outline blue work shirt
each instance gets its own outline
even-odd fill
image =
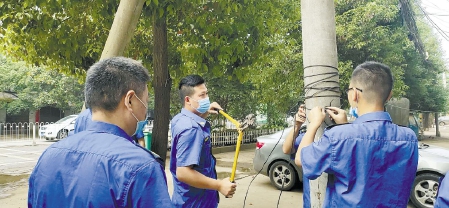
[[[166,181],[165,173],[162,166],[150,152],[134,143],[131,138],[120,128],[111,124],[100,122],[92,122],[86,130],[64,139],[48,147],[41,156],[29,179],[28,206],[33,207],[165,207],[172,207]]]
[[[75,122],[74,129],[74,134],[86,130],[88,126],[92,123],[93,123],[92,116],[92,112],[90,109],[86,109],[80,113],[77,118]],[[143,131],[139,131],[133,136],[133,140],[137,142],[136,140],[144,137],[144,135]],[[137,124],[137,119],[136,122]]]
[[[310,186],[308,178],[303,174],[303,208],[309,208],[311,207],[310,198]],[[295,160],[295,157],[300,143],[305,133],[300,133],[296,138],[294,142],[294,152],[292,152],[290,156],[292,160]]]
[[[449,172],[447,172],[445,176],[442,179],[440,183],[438,193],[434,207],[435,208],[448,208],[449,206]]]
[[[92,113],[90,109],[86,109],[80,113],[77,118],[75,122],[74,128],[74,132],[75,134],[82,131],[86,130],[89,125],[89,124],[93,123],[92,118]]]
[[[191,186],[178,180],[176,172],[177,167],[182,167],[193,166],[193,169],[209,178],[217,179],[217,175],[215,169],[216,161],[211,152],[210,125],[206,120],[183,108],[180,113],[175,116],[172,120],[171,125],[172,144],[170,162],[170,170],[173,176],[174,186],[174,192],[172,198],[173,204],[177,207],[188,207],[213,208],[218,206],[218,192],[214,190],[203,189],[199,189]]]
[[[334,126],[326,130],[320,140],[302,149],[301,154],[301,159],[304,175],[308,178],[314,180],[324,172],[328,173],[328,181],[324,207],[361,207],[365,208],[374,207],[406,207],[410,194],[412,184],[416,173],[418,160],[418,142],[415,134],[411,129],[393,124],[390,115],[386,112],[373,112],[361,116],[352,123]]]

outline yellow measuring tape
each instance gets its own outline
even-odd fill
[[[235,153],[232,170],[231,174],[230,181],[234,183],[235,181],[235,174],[237,166],[237,162],[239,154],[240,148],[242,142],[243,136],[243,132],[241,128],[240,130],[240,123],[221,110],[217,110],[219,113],[225,117],[230,121],[236,126],[238,132],[238,136],[236,148]]]

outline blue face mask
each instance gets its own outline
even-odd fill
[[[349,111],[349,114],[354,117],[357,118],[358,118],[357,107],[353,108],[352,106]]]
[[[135,131],[133,135],[132,136],[136,135],[139,132],[143,132],[143,130],[148,121],[146,119],[142,121],[139,121],[136,116],[132,113],[132,115],[136,118],[137,122],[136,130]],[[136,97],[144,106],[146,110],[144,111],[147,111],[147,106],[142,102],[140,98],[139,99],[137,95]]]
[[[200,113],[203,114],[209,110],[210,106],[210,101],[208,96],[207,98],[206,98],[199,100],[194,100],[197,101],[199,103],[199,107],[195,109]],[[195,99],[190,98],[193,100]]]

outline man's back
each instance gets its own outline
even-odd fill
[[[92,127],[86,130],[52,145],[45,151],[39,160],[30,178],[29,206],[34,207],[124,207],[153,207],[157,205],[163,207],[172,207],[167,189],[166,180],[162,167],[150,153],[132,142],[125,132],[113,125],[99,122],[93,122]]]
[[[382,111],[363,115],[351,124],[336,126],[326,131],[321,140],[303,149],[302,155],[307,158],[303,160],[304,175],[313,180],[324,172],[329,173],[329,181],[326,196],[326,207],[406,207],[417,166],[418,156],[417,140],[413,131],[405,127],[400,127],[392,123],[389,114]],[[307,157],[310,153],[311,157]]]

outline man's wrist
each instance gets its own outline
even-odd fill
[[[219,191],[221,187],[221,180],[217,179],[215,179],[215,184],[213,188],[214,190]]]
[[[321,123],[310,123],[310,125],[309,123],[310,127],[308,125],[308,129],[318,129],[321,125]]]

